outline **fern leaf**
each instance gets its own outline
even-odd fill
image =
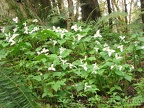
[[[0,107],[5,108],[38,108],[38,107],[34,101],[32,101],[32,100],[22,88],[25,88],[22,86],[23,87],[19,86],[20,84],[20,82],[16,81],[17,78],[13,75],[13,71],[10,69],[8,69],[0,68]]]

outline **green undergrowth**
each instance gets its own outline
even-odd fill
[[[14,18],[11,23],[12,27],[3,26],[1,30],[0,37],[0,66],[7,68],[13,68],[14,70],[13,77],[19,76],[23,77],[24,85],[28,86],[28,88],[33,96],[37,98],[34,100],[44,108],[71,108],[75,107],[82,108],[104,108],[102,107],[111,108],[121,108],[119,107],[130,108],[140,106],[144,101],[143,97],[144,95],[143,76],[144,42],[143,32],[132,33],[122,34],[116,32],[112,32],[102,29],[94,29],[91,25],[79,24],[77,23],[72,25],[71,29],[69,31],[63,28],[55,27],[50,28],[38,26],[36,18],[31,25],[26,22],[18,22],[18,18]]]

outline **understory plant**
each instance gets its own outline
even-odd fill
[[[80,24],[76,23],[72,25],[69,31],[65,29],[58,27],[53,26],[52,28],[42,27],[37,24],[39,20],[34,19],[32,25],[26,22],[19,22],[17,17],[13,19],[13,23],[14,27],[9,29],[4,26],[1,30],[0,51],[0,65],[5,67],[6,66],[12,67],[16,70],[15,75],[19,75],[25,78],[24,81],[31,91],[32,94],[37,98],[37,102],[53,107],[67,107],[65,108],[78,107],[84,108],[91,107],[107,107],[111,108],[112,107],[116,108],[123,107],[127,108],[140,105],[144,101],[142,101],[137,104],[133,104],[132,98],[138,93],[132,88],[133,91],[129,91],[129,89],[134,82],[137,74],[136,72],[140,73],[143,72],[142,64],[144,49],[143,38],[142,33],[139,33],[126,35],[115,33],[108,33],[99,29],[94,30],[90,25]],[[111,35],[114,38],[110,38]]]

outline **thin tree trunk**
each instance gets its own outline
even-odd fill
[[[131,17],[132,13],[132,5],[134,1],[132,0],[131,0],[130,4],[129,17],[129,24],[131,23],[131,19],[132,15]]]
[[[144,4],[144,0],[141,0],[141,11],[144,12]],[[142,15],[142,22],[144,25],[144,13]],[[143,33],[144,31],[144,26],[143,28]]]
[[[74,21],[78,21],[79,13],[79,5],[80,7],[79,3],[80,5],[80,0],[77,0],[76,5],[76,12],[75,16]]]
[[[111,4],[111,0],[107,0],[108,13],[111,14],[112,13]],[[109,25],[112,30],[112,18],[110,18],[109,21]]]
[[[141,11],[144,12],[144,0],[141,0]],[[144,14],[142,14],[142,21],[144,24]]]
[[[73,1],[72,0],[68,0],[68,4],[69,14],[68,18],[66,19],[67,25],[67,29],[69,30],[71,26],[71,22],[75,21],[74,20],[74,8]]]
[[[128,13],[127,8],[126,0],[124,0],[125,9],[125,13],[129,14]],[[125,22],[127,25],[128,21],[127,16],[125,16]]]

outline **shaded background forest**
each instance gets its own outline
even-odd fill
[[[117,26],[117,31],[119,31],[118,29],[119,25],[123,26],[128,24],[137,23],[142,24],[142,21],[144,24],[144,16],[143,12],[144,4],[144,0],[116,0],[10,0],[12,1],[6,0],[1,0],[0,7],[0,20],[4,20],[17,16],[20,20],[33,19],[35,18],[39,20],[41,25],[48,25],[52,26],[53,25],[57,26],[66,27],[68,30],[71,25],[72,22],[82,21],[87,23],[90,21],[94,21],[96,22],[101,19],[102,16],[108,16],[106,20],[109,20],[109,23],[110,27],[116,29]],[[117,11],[117,16],[112,13],[116,13]],[[103,23],[103,27],[105,25],[104,22],[100,22]]]

